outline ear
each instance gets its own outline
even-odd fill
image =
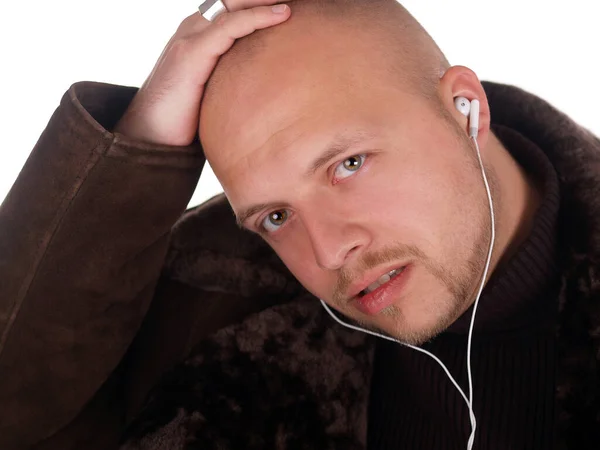
[[[439,95],[443,104],[468,136],[468,118],[461,114],[454,106],[454,98],[460,96],[466,97],[468,100],[478,99],[480,103],[479,130],[477,139],[481,149],[485,147],[489,138],[491,120],[489,106],[485,92],[481,83],[476,74],[470,69],[464,66],[453,66],[445,71],[440,80],[439,89]]]

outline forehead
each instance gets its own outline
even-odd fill
[[[421,101],[408,93],[411,91],[362,61],[351,59],[343,64],[327,65],[312,61],[306,68],[293,61],[276,64],[272,61],[263,61],[261,76],[254,74],[222,88],[219,102],[214,102],[201,111],[201,138],[208,159],[235,211],[240,204],[260,202],[273,197],[275,189],[290,191],[285,184],[299,183],[297,176],[305,171],[309,162],[327,149],[328,144],[341,135],[348,136],[359,131],[365,134],[381,136],[401,120],[405,120],[412,105]]]
[[[240,126],[237,131],[224,138],[216,151],[210,151],[207,156],[217,176],[226,189],[234,186],[243,185],[240,181],[246,180],[263,167],[283,166],[325,149],[328,142],[338,138],[360,135],[380,127],[382,111],[377,109],[371,102],[365,102],[357,97],[344,99],[340,102],[334,95],[327,95],[320,99],[314,98],[298,106],[288,103],[287,107],[283,106],[283,102],[275,102],[271,105],[263,105]]]
[[[414,100],[402,95],[392,98],[389,91],[373,90],[357,95],[335,96],[328,101],[311,103],[309,108],[287,115],[272,113],[278,119],[268,126],[261,121],[253,119],[248,122],[248,129],[242,131],[236,140],[230,140],[231,145],[208,158],[236,214],[250,205],[271,202],[291,203],[318,184],[319,173],[311,170],[320,160],[327,161],[330,154],[338,151],[339,158],[371,149],[391,148],[403,146],[402,129],[411,127],[414,122]]]

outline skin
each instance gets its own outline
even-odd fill
[[[443,331],[471,306],[480,284],[490,240],[489,207],[474,147],[468,136],[467,119],[455,109],[453,99],[458,96],[480,99],[479,147],[491,183],[496,215],[496,239],[488,276],[504,264],[530,230],[532,218],[540,198],[539,189],[490,130],[490,113],[484,89],[473,71],[463,66],[450,67],[436,82],[436,99],[433,103],[389,71],[385,51],[371,51],[381,42],[376,33],[359,33],[347,23],[331,23],[326,27],[308,15],[280,26],[263,41],[264,45],[232,75],[218,79],[219,94],[208,92],[200,113],[200,136],[209,161],[237,217],[256,204],[268,204],[243,221],[242,226],[261,235],[305,288],[349,319],[412,344],[421,344]],[[392,306],[371,317],[358,310],[348,290],[360,280],[376,278],[393,267],[410,266],[408,282]],[[356,137],[358,133],[363,139],[346,148],[313,173],[306,173],[336,136]],[[347,168],[363,162],[356,171]]]
[[[285,5],[274,5],[274,0],[225,0],[228,12],[220,15],[214,21],[210,22],[197,12],[184,19],[168,42],[151,72],[133,99],[126,111],[112,131],[137,141],[160,145],[179,146],[191,145],[197,135],[200,106],[205,90],[205,85],[213,72],[219,58],[231,48],[237,39],[250,35],[255,31],[275,26],[289,19],[291,10]]]

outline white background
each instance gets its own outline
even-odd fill
[[[63,0],[41,1],[6,1],[0,10],[0,84],[1,88],[0,129],[0,201],[5,196],[63,94],[73,82],[84,80],[101,81],[125,85],[140,86],[154,65],[164,46],[183,18],[195,11],[199,1],[105,0],[98,2]],[[586,0],[559,1],[515,0],[410,0],[403,3],[430,33],[446,54],[451,64],[467,65],[483,79],[516,85],[543,97],[596,134],[600,134],[598,74],[598,53],[600,49],[599,2]],[[198,203],[220,191],[220,185],[206,169],[190,205]]]

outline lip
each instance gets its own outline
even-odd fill
[[[412,265],[407,265],[402,272],[387,283],[379,287],[373,291],[361,297],[357,295],[353,297],[351,301],[358,310],[367,315],[376,315],[382,310],[388,307],[398,300],[399,296],[407,282],[412,270]]]
[[[380,269],[376,272],[369,273],[365,276],[359,281],[352,284],[348,290],[348,298],[352,300],[360,294],[365,289],[384,275],[396,269],[404,267],[406,268],[409,264],[408,262],[403,264],[398,263],[391,265],[384,269]]]

